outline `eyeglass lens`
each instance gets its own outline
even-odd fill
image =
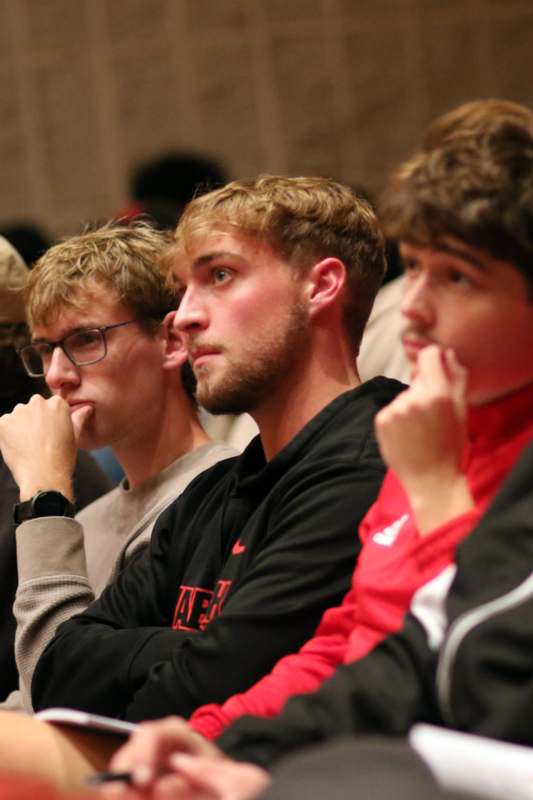
[[[81,366],[96,362],[105,357],[105,342],[103,333],[97,329],[92,329],[73,333],[63,339],[62,348],[75,365]],[[24,348],[21,352],[24,362],[29,372],[35,376],[47,374],[53,354],[54,347],[46,342],[37,342]]]

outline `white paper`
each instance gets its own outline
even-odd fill
[[[90,730],[112,733],[127,737],[135,730],[136,726],[135,724],[112,718],[99,715],[90,714],[82,711],[65,708],[50,708],[35,714],[35,718],[51,723],[69,725],[86,728]]]
[[[409,743],[428,766],[439,784],[447,789],[480,795],[491,800],[533,800],[533,748],[506,743],[491,739],[423,724],[413,726],[409,734]]]

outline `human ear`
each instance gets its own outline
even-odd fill
[[[184,336],[176,327],[174,323],[176,312],[175,310],[168,313],[161,324],[161,328],[164,339],[164,356],[163,367],[167,369],[176,369],[182,366],[187,360],[187,353]]]
[[[346,268],[344,264],[340,259],[329,257],[322,260],[313,265],[308,275],[309,305],[309,309],[311,316],[322,311],[336,302],[339,302],[342,291],[346,283]]]

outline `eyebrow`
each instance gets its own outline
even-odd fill
[[[245,259],[237,253],[229,251],[213,251],[213,252],[202,255],[198,257],[193,261],[192,266],[193,269],[197,269],[209,264],[210,263],[221,258],[228,258],[236,259],[240,261],[245,261]]]
[[[434,247],[435,250],[443,252],[464,261],[482,272],[487,272],[487,267],[483,262],[475,256],[459,247],[458,247],[444,243],[440,243]]]
[[[58,339],[54,339],[54,340],[43,337],[32,338],[31,342],[32,344],[43,343],[48,343],[52,341],[59,341],[63,339],[72,334],[94,329],[96,328],[106,327],[95,323],[89,323],[82,326],[78,326],[68,329],[66,333]]]
[[[482,272],[487,272],[487,266],[482,261],[460,247],[448,244],[444,242],[428,245],[431,250],[448,254],[471,265]],[[402,252],[402,244],[399,248],[400,255],[402,259],[409,258],[409,253]]]

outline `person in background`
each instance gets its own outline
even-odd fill
[[[187,204],[195,197],[225,185],[228,181],[228,177],[222,165],[213,158],[194,153],[175,151],[170,151],[135,166],[130,177],[130,189],[131,203],[121,210],[117,216],[127,219],[134,219],[140,216],[148,216],[155,226],[162,230],[174,230]]]
[[[31,269],[40,256],[51,246],[52,240],[46,231],[36,223],[29,220],[19,220],[6,223],[0,226],[0,235],[4,237],[12,246],[20,256],[26,265]]]

